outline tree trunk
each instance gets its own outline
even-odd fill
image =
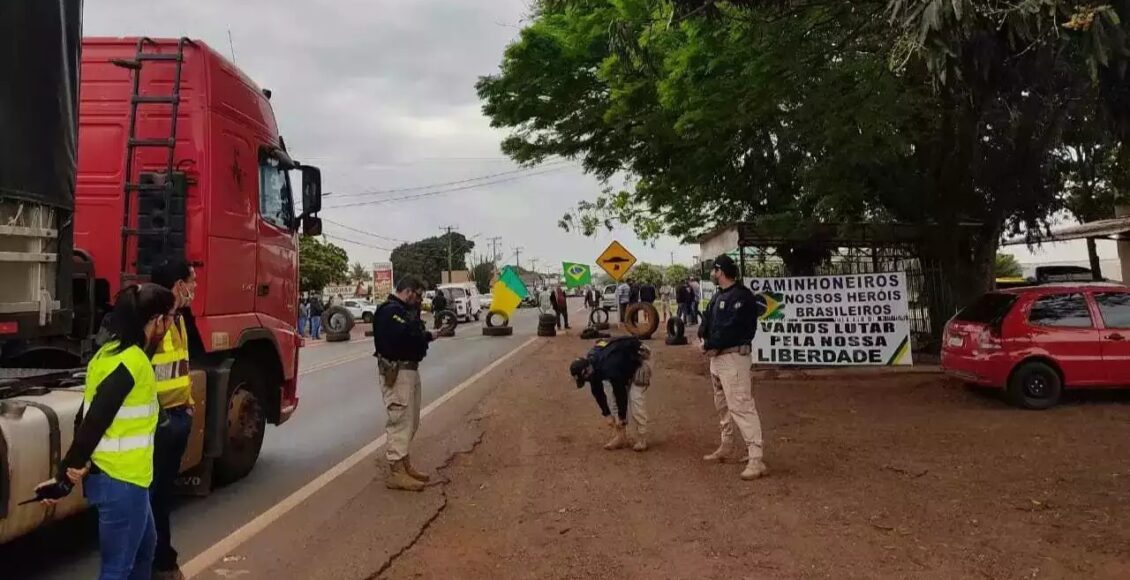
[[[1086,241],[1089,260],[1093,280],[1098,281],[1104,280],[1101,267],[1101,263],[1097,251],[1097,247],[1095,238],[1087,238]]]

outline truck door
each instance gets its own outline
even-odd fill
[[[259,205],[257,261],[255,296],[255,310],[258,314],[271,317],[293,327],[296,323],[296,290],[293,286],[292,278],[297,269],[297,248],[294,228],[296,221],[289,177],[285,164],[270,153],[264,152],[260,155],[259,174]]]

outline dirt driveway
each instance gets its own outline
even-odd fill
[[[654,447],[646,453],[601,450],[607,435],[591,397],[568,381],[566,363],[589,345],[572,336],[560,336],[537,346],[480,407],[481,442],[472,453],[457,457],[450,471],[446,508],[383,575],[400,578],[1130,578],[1130,406],[1124,396],[1083,399],[1046,412],[1024,412],[934,375],[760,381],[755,388],[766,434],[768,478],[755,482],[739,481],[740,466],[708,466],[699,459],[717,445],[705,367],[692,347],[667,347],[655,340],[657,373],[649,394]]]

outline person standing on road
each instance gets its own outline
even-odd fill
[[[648,362],[652,352],[634,335],[607,340],[600,340],[584,357],[574,360],[570,365],[570,373],[577,383],[577,388],[581,388],[586,381],[590,383],[591,393],[601,412],[614,432],[612,438],[603,448],[607,450],[616,450],[629,446],[629,439],[626,430],[629,413],[636,430],[636,437],[632,449],[639,452],[647,450],[648,418],[645,393],[650,383],[651,368]],[[605,380],[610,383],[613,393],[616,416],[612,416],[604,386]]]
[[[701,309],[702,293],[701,286],[698,280],[692,278],[689,283],[689,286],[692,294],[691,299],[691,306],[690,311],[695,325],[696,324],[700,324],[702,317]]]
[[[741,283],[737,266],[729,256],[722,254],[715,260],[712,277],[718,288],[708,307],[698,333],[703,351],[708,357],[715,404],[720,427],[720,446],[712,453],[703,457],[705,461],[714,462],[743,461],[734,457],[734,424],[746,444],[748,464],[740,476],[745,480],[757,479],[768,472],[763,460],[763,439],[761,426],[752,392],[751,363],[750,353],[760,307],[754,294]]]
[[[374,356],[378,359],[382,394],[387,413],[386,429],[387,439],[386,456],[390,471],[385,485],[392,490],[422,491],[430,477],[414,469],[409,460],[409,447],[418,429],[420,420],[421,388],[419,364],[426,356],[429,344],[434,340],[434,335],[426,331],[418,315],[424,292],[424,283],[414,276],[406,276],[397,282],[395,295],[390,295],[373,315]]]
[[[310,313],[311,313],[309,301],[305,298],[300,298],[299,303],[298,331],[301,337],[307,337],[308,325],[310,321]]]
[[[639,300],[644,303],[653,304],[656,302],[658,296],[655,286],[649,282],[644,282],[639,288]]]
[[[323,315],[325,308],[321,298],[317,296],[314,296],[309,299],[310,309],[310,314],[311,338],[314,340],[320,340],[321,336],[322,315]]]
[[[676,290],[677,316],[684,322],[684,325],[690,325],[692,318],[690,311],[690,304],[693,299],[693,292],[690,288],[688,281],[682,281],[679,285]]]
[[[192,303],[196,287],[195,271],[185,260],[177,258],[164,261],[153,272],[151,278],[153,282],[171,291],[175,299],[176,319],[157,346],[151,360],[157,382],[156,387],[161,413],[154,441],[154,470],[150,496],[157,537],[157,542],[153,566],[153,577],[160,580],[175,580],[184,578],[178,566],[178,554],[171,544],[170,515],[174,498],[174,486],[192,429],[194,404],[189,373],[189,346],[184,314]]]
[[[97,510],[101,567],[98,580],[135,580],[151,578],[156,538],[149,488],[153,480],[154,460],[154,439],[159,417],[157,384],[150,358],[174,321],[176,301],[171,291],[155,284],[129,285],[117,295],[110,323],[110,341],[101,347],[88,364],[85,382],[83,413],[71,444],[60,464],[55,478],[37,486],[37,496],[44,497],[42,491],[54,486],[64,493],[52,495],[60,499],[81,481],[86,499]],[[56,503],[57,499],[42,502],[48,505]]]
[[[442,325],[442,321],[439,313],[448,310],[448,303],[446,295],[444,291],[440,289],[436,289],[432,301],[431,305],[434,322],[434,328],[439,329]]]
[[[631,289],[626,281],[621,281],[616,289],[616,296],[619,309],[619,319],[620,323],[624,323],[626,319],[626,311],[630,301]]]
[[[558,329],[569,329],[568,310],[567,297],[564,291],[560,286],[556,286],[553,291],[550,297],[551,304],[556,316]]]
[[[670,285],[664,282],[660,287],[658,292],[659,296],[659,308],[661,315],[661,321],[666,322],[670,315],[672,296],[674,291]]]

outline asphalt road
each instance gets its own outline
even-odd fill
[[[305,348],[300,355],[299,409],[285,425],[269,428],[261,455],[252,475],[205,498],[187,498],[173,516],[174,544],[180,552],[182,562],[199,553],[379,436],[386,420],[377,384],[371,339],[357,339],[348,343],[326,344]],[[54,579],[95,578],[98,564],[94,517],[80,516],[51,529],[0,547],[0,578]],[[536,328],[536,310],[519,310],[514,319],[515,333],[510,337],[482,337],[479,323],[461,324],[454,337],[434,342],[421,369],[424,406],[436,399],[532,336]]]

